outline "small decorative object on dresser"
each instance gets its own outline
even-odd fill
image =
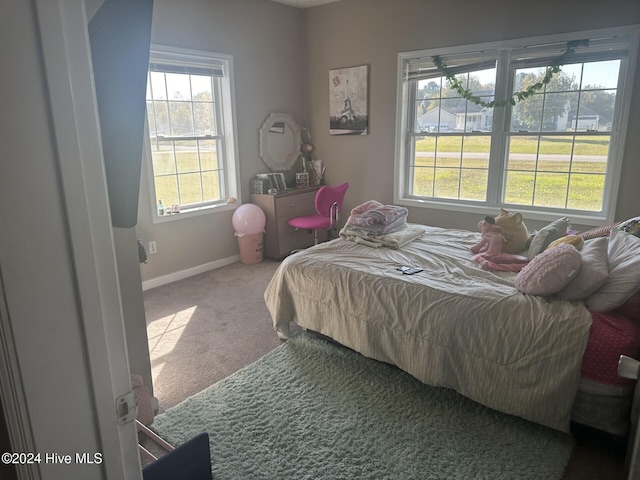
[[[250,180],[250,194],[267,194],[271,187],[271,182],[269,178],[268,174],[258,174]]]
[[[322,160],[318,159],[314,159],[311,163],[312,164],[313,182],[314,185],[321,186],[323,183],[323,179],[325,171],[325,167]]]
[[[307,172],[300,172],[296,173],[296,188],[300,189],[301,188],[308,188],[310,185],[309,177],[309,173]]]

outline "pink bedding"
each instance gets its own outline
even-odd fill
[[[623,387],[630,385],[635,381],[618,377],[617,372],[618,363],[620,355],[626,355],[636,359],[640,358],[640,292],[637,293],[622,306],[617,309],[607,313],[597,312],[591,312],[593,320],[587,345],[582,364],[581,377],[607,385]]]

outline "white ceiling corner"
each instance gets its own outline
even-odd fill
[[[271,1],[291,6],[298,8],[307,8],[319,5],[331,3],[335,2],[340,0],[269,0]]]

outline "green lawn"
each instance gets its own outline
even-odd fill
[[[538,162],[538,176],[534,185],[535,159],[514,158],[509,161],[508,184],[504,199],[508,203],[565,208],[564,199],[568,198],[567,208],[586,210],[601,210],[609,138],[595,137],[580,137],[573,148],[576,155],[602,156],[605,161],[577,161],[571,162],[554,159],[543,159]],[[426,137],[416,141],[416,151],[429,155],[416,158],[414,172],[413,193],[422,196],[484,201],[486,197],[488,159],[473,153],[488,154],[490,138],[482,136],[444,136],[437,139],[438,153],[464,153],[461,160],[460,155],[447,157],[431,155],[435,150],[436,140],[432,137]],[[176,147],[177,156],[174,162],[173,149],[156,150],[152,152],[154,168],[156,194],[166,208],[177,202],[181,206],[220,199],[219,175],[216,148],[200,149],[200,154],[190,145],[180,145],[178,141]],[[541,137],[539,152],[543,155],[570,155],[573,141],[570,137]],[[538,151],[538,137],[512,137],[510,144],[510,154],[534,154]],[[202,176],[196,172],[201,164],[203,171]]]
[[[572,137],[541,137],[538,145],[538,137],[512,137],[510,143],[505,202],[509,203],[596,211],[601,209],[609,141],[608,137],[577,137],[574,145]],[[414,168],[413,193],[420,196],[485,201],[488,170],[488,155],[490,148],[490,138],[482,136],[444,136],[439,138],[425,137],[416,141],[416,152],[425,156],[416,156]],[[581,159],[579,155],[601,157],[600,161]],[[569,161],[573,148],[574,162]],[[539,150],[540,155],[537,164],[535,158]],[[435,155],[437,141],[438,156]],[[526,159],[520,154],[528,154]]]
[[[219,175],[217,156],[215,150],[201,150],[199,157],[197,151],[190,149],[176,152],[176,160],[174,161],[173,150],[159,151],[152,151],[152,157],[154,166],[156,198],[162,201],[163,205],[167,208],[176,203],[183,207],[190,204],[219,200],[220,196]],[[201,165],[202,173],[196,173]]]
[[[602,196],[605,178],[603,174],[554,172],[539,172],[535,183],[536,187],[534,193],[534,172],[523,170],[508,172],[508,186],[505,192],[505,202],[523,205],[532,205],[565,208],[564,201],[567,197],[566,208],[599,211],[602,206]],[[434,196],[447,198],[486,201],[487,170],[483,168],[474,168],[474,162],[468,162],[465,168],[418,166],[414,169],[413,193],[420,196]],[[574,171],[591,170],[591,164],[583,165],[574,165]],[[482,161],[476,163],[482,166]]]
[[[438,140],[438,151],[447,152],[459,152],[462,139],[464,138],[464,150],[470,152],[488,153],[490,149],[490,136],[468,136],[464,137],[454,136],[440,136]],[[574,149],[574,155],[593,155],[608,156],[609,137],[595,136],[576,137]],[[570,154],[573,141],[573,137],[543,137],[540,142],[540,154]],[[510,153],[533,153],[537,152],[538,138],[531,136],[513,136],[510,141]],[[434,137],[425,137],[416,141],[416,151],[423,152],[433,151]]]

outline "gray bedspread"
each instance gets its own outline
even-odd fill
[[[483,271],[473,259],[469,248],[479,240],[478,233],[424,226],[425,235],[399,249],[373,248],[340,238],[285,258],[265,291],[265,300],[279,335],[286,339],[292,320],[301,327],[322,333],[368,357],[394,364],[426,384],[450,388],[488,407],[563,431],[568,431],[570,414],[579,381],[581,361],[588,338],[592,317],[581,302],[574,303],[521,294],[513,285],[514,274]],[[406,276],[396,269],[402,265],[418,266],[425,271]]]

